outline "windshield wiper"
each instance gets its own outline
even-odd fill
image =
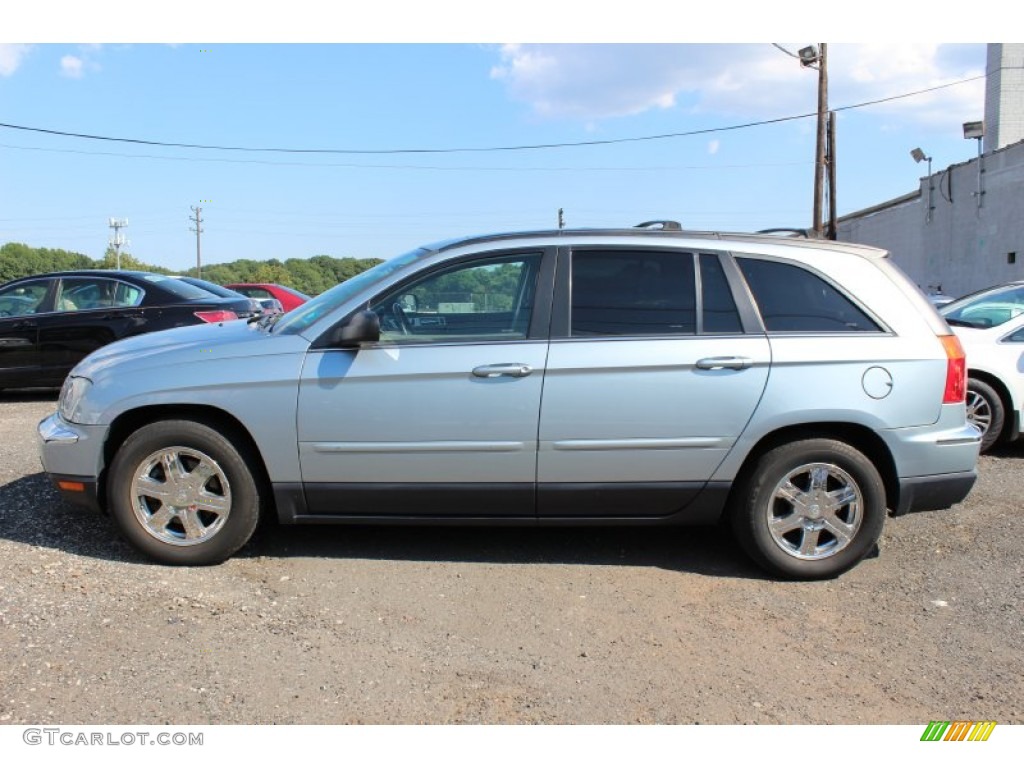
[[[256,323],[261,329],[270,329],[282,315],[281,313],[276,313],[274,314],[264,314],[247,319],[248,324]]]
[[[974,323],[964,320],[946,317],[945,319],[948,325],[955,326],[975,328],[982,328],[987,327],[982,324]]]

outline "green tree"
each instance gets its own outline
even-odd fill
[[[34,248],[22,243],[7,243],[0,247],[0,282],[37,274],[74,269],[91,268],[95,266],[93,260],[83,254],[58,249]]]
[[[155,272],[166,274],[172,273],[165,268],[147,264],[138,259],[131,254],[123,251],[120,255],[120,268],[123,270],[133,270]],[[96,268],[105,269],[116,269],[118,264],[117,255],[113,247],[108,247],[102,259],[95,264]]]

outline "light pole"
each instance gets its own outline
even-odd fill
[[[977,201],[977,208],[983,207],[983,171],[982,140],[985,134],[985,128],[984,121],[976,121],[963,123],[963,134],[965,139],[975,139],[977,143],[978,173],[977,174],[977,189],[974,194]]]
[[[927,207],[926,216],[926,222],[930,222],[932,217],[932,211],[934,207],[933,202],[932,165],[932,157],[927,155],[919,148],[914,148],[910,153],[915,162],[919,163],[923,161],[927,161],[928,185]]]

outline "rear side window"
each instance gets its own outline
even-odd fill
[[[142,299],[142,289],[118,281],[91,276],[65,278],[61,280],[60,293],[57,303],[57,311],[82,311],[106,309],[117,307],[136,306]]]
[[[740,257],[737,261],[755,299],[767,331],[828,332],[851,332],[880,331],[879,326],[831,284],[808,270],[794,265],[766,260]]]
[[[573,252],[572,262],[571,336],[618,336],[694,334],[696,330],[696,293],[693,255],[689,253],[615,250]]]

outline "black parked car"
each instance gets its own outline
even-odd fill
[[[212,282],[188,276],[174,275],[175,278],[224,298],[246,298],[250,307],[245,314],[245,318],[264,314],[265,308],[260,301],[239,292]],[[239,318],[243,317],[243,313],[239,313]]]
[[[164,275],[137,271],[83,270],[39,275],[18,279],[0,286],[0,387],[60,386],[69,370],[90,352],[115,340],[148,332],[187,325],[234,320],[251,312],[248,298],[222,298],[200,288]]]

